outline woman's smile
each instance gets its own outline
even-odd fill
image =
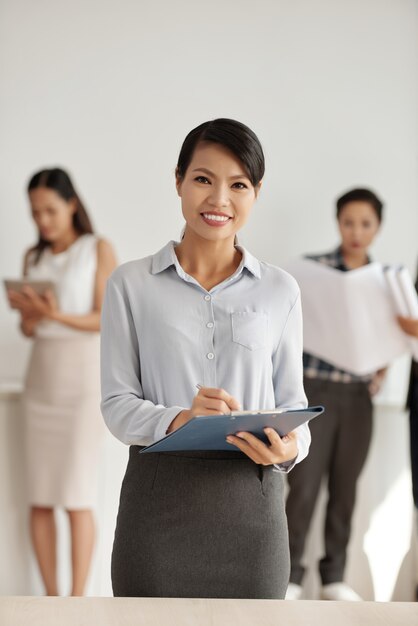
[[[233,217],[221,212],[205,212],[200,214],[205,223],[212,227],[219,228],[224,226],[232,220]]]

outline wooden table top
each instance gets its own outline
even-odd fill
[[[156,598],[81,598],[5,596],[0,598],[0,626],[102,626],[253,626],[259,624],[263,626],[346,626],[418,626],[418,603],[339,602],[259,600]]]

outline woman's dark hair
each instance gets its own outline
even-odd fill
[[[181,148],[176,169],[176,175],[180,180],[184,178],[188,167],[192,159],[194,151],[199,142],[210,142],[222,145],[232,152],[242,163],[253,186],[258,185],[264,175],[265,167],[264,154],[259,140],[253,131],[245,125],[232,119],[221,118],[203,123],[191,131],[186,137]]]
[[[380,223],[382,220],[383,203],[377,196],[377,195],[370,190],[365,188],[357,188],[349,191],[342,195],[336,202],[337,214],[338,219],[345,205],[351,202],[363,201],[369,203],[374,210]]]
[[[76,209],[73,215],[73,227],[80,235],[94,232],[89,216],[76,191],[70,177],[67,172],[59,168],[51,168],[42,170],[34,174],[28,184],[27,189],[28,193],[34,189],[43,187],[54,190],[60,197],[67,201],[75,199]],[[51,244],[40,235],[39,236],[38,242],[31,250],[35,255],[34,263],[37,263],[44,249]]]

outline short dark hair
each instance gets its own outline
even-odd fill
[[[361,201],[369,203],[374,210],[380,223],[382,219],[383,203],[375,193],[366,188],[356,188],[347,192],[337,199],[336,204],[337,214],[337,218],[339,218],[341,212],[345,205],[351,202]]]
[[[232,152],[242,163],[253,186],[258,185],[263,177],[265,169],[264,153],[259,139],[251,129],[242,123],[235,120],[224,118],[219,118],[204,123],[193,129],[186,137],[181,148],[176,169],[176,176],[181,180],[185,175],[198,143],[205,141],[220,144]]]
[[[73,215],[73,226],[76,232],[81,235],[94,232],[90,218],[78,194],[68,173],[60,168],[56,167],[39,171],[32,176],[28,183],[27,189],[28,193],[34,189],[42,187],[54,190],[60,197],[67,201],[74,199],[76,203],[76,209]],[[35,254],[34,262],[37,263],[44,249],[51,244],[40,235],[37,244],[31,249]]]

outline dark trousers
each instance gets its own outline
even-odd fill
[[[418,507],[418,378],[412,376],[411,381],[409,402],[410,406],[410,441],[411,463],[412,481],[413,495],[415,507]]]
[[[304,569],[301,563],[307,535],[323,478],[327,478],[329,496],[326,513],[325,526],[325,554],[319,566],[322,583],[327,584],[343,581],[346,558],[346,551],[350,535],[351,520],[355,502],[356,485],[367,455],[371,438],[372,426],[372,405],[367,385],[363,383],[339,383],[305,378],[305,389],[310,405],[324,405],[325,413],[310,423],[312,438],[310,450],[307,458],[290,472],[288,477],[290,490],[287,500],[286,509],[288,521],[291,562],[290,581],[300,585],[303,578]]]

